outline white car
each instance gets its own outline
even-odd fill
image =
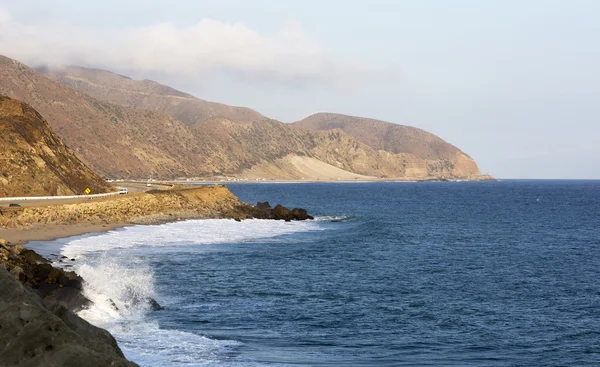
[[[119,190],[119,194],[128,194],[128,189],[124,188],[122,188]]]

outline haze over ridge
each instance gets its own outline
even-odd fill
[[[597,117],[600,76],[595,65],[600,62],[600,50],[593,46],[600,33],[600,26],[593,16],[600,11],[600,4],[594,1],[552,2],[543,1],[494,3],[463,0],[442,3],[377,1],[367,4],[342,2],[317,3],[313,1],[276,3],[260,1],[248,5],[235,0],[207,3],[180,0],[175,7],[163,0],[118,4],[111,0],[93,5],[68,0],[52,4],[27,0],[0,6],[0,51],[33,67],[56,58],[67,63],[110,70],[139,79],[152,79],[208,100],[250,107],[278,120],[293,122],[317,112],[334,112],[415,126],[431,132],[469,152],[483,168],[498,177],[581,178],[598,177]],[[139,48],[127,47],[136,34],[153,35],[159,54],[139,52]],[[189,49],[190,55],[171,48]]]

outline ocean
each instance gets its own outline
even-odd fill
[[[302,222],[247,220],[240,223],[230,220],[194,220],[158,225],[129,227],[97,235],[86,235],[54,241],[63,255],[74,259],[73,268],[86,279],[85,294],[96,303],[79,315],[112,333],[127,357],[142,366],[440,366],[600,366],[600,181],[507,180],[491,182],[232,184],[229,189],[246,202],[265,201],[306,208],[317,220]],[[152,312],[142,298],[154,297],[166,310]]]

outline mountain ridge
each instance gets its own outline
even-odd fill
[[[102,69],[92,69],[75,66],[71,66],[58,71],[47,70],[44,74],[51,78],[100,100],[121,105],[145,109],[152,109],[167,113],[188,125],[194,125],[208,120],[224,118],[236,122],[249,122],[267,119],[266,117],[255,111],[246,107],[231,106],[221,103],[203,100],[160,83],[148,79],[136,80]]]
[[[95,170],[110,177],[135,178],[151,177],[164,179],[192,177],[236,177],[242,179],[282,179],[305,180],[366,179],[401,179],[406,180],[442,178],[477,179],[482,177],[474,161],[455,147],[434,136],[441,147],[432,150],[424,157],[404,151],[382,150],[380,146],[373,147],[341,128],[321,129],[309,129],[297,124],[287,124],[267,118],[250,109],[216,104],[222,111],[234,113],[229,117],[221,117],[203,103],[214,103],[200,100],[162,84],[146,80],[138,81],[103,70],[72,67],[59,71],[44,71],[44,75],[14,60],[0,56],[0,92],[30,103],[42,113],[54,129],[79,156]],[[438,156],[442,150],[460,152],[451,157]],[[192,100],[192,105],[181,106],[172,100]],[[412,137],[418,147],[418,134]],[[247,110],[252,112],[248,119]]]

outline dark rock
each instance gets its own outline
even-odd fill
[[[27,281],[27,276],[24,272],[22,268],[18,266],[16,266],[12,268],[11,273],[15,278],[16,279],[23,283]]]
[[[153,311],[157,311],[164,310],[166,309],[157,302],[157,301],[152,298],[148,298],[148,303]]]
[[[73,272],[54,267],[38,254],[31,250],[22,249],[18,255],[11,254],[8,261],[2,263],[3,267],[10,271],[14,278],[23,284],[29,287],[41,298],[56,302],[73,311],[77,311],[88,306],[90,302],[82,293],[83,279]]]
[[[263,203],[259,202],[257,203],[256,208],[259,210],[264,210],[271,209],[271,206],[269,202],[267,201]]]
[[[285,207],[280,204],[278,204],[272,209],[272,213],[276,218],[277,219],[291,219],[293,218],[291,210]]]
[[[44,263],[48,263],[48,261],[34,251],[26,249],[27,250],[22,251],[19,256],[21,257],[22,261],[31,264]]]
[[[241,222],[242,220],[241,219],[236,217],[236,218],[233,219],[237,222]]]
[[[45,283],[40,283],[32,290],[42,298],[57,303],[71,311],[76,312],[88,307],[92,302],[83,295],[80,290],[72,287],[59,287],[61,286]]]
[[[135,307],[147,304],[151,310],[155,311],[160,310],[165,310],[157,301],[150,297],[145,297],[138,294],[135,290],[131,289],[127,289],[127,294],[126,298],[129,300],[130,304],[129,306],[126,305],[126,307]]]
[[[5,270],[0,269],[0,366],[43,366],[47,367],[70,366],[81,366],[98,367],[103,366],[132,367],[137,365],[125,359],[114,338],[105,330],[96,327],[83,320],[58,303],[50,301],[43,301]]]
[[[110,305],[113,310],[118,311],[119,311],[119,309],[112,299],[109,299]]]
[[[301,208],[294,208],[291,212],[295,220],[305,220],[310,219],[306,210]]]
[[[34,280],[39,283],[40,282],[44,282],[50,284],[57,284],[58,279],[61,275],[61,271],[49,264],[40,264],[34,268]]]
[[[295,208],[291,210],[281,204],[277,204],[273,209],[268,202],[261,203],[259,201],[255,207],[248,206],[246,207],[241,206],[237,208],[234,213],[229,216],[236,219],[236,215],[244,214],[244,218],[268,219],[275,220],[287,220],[285,221],[315,219],[309,215],[305,209],[299,208]]]
[[[18,261],[19,259],[20,258],[16,255],[12,253],[11,252],[8,256],[8,259],[12,261]]]

